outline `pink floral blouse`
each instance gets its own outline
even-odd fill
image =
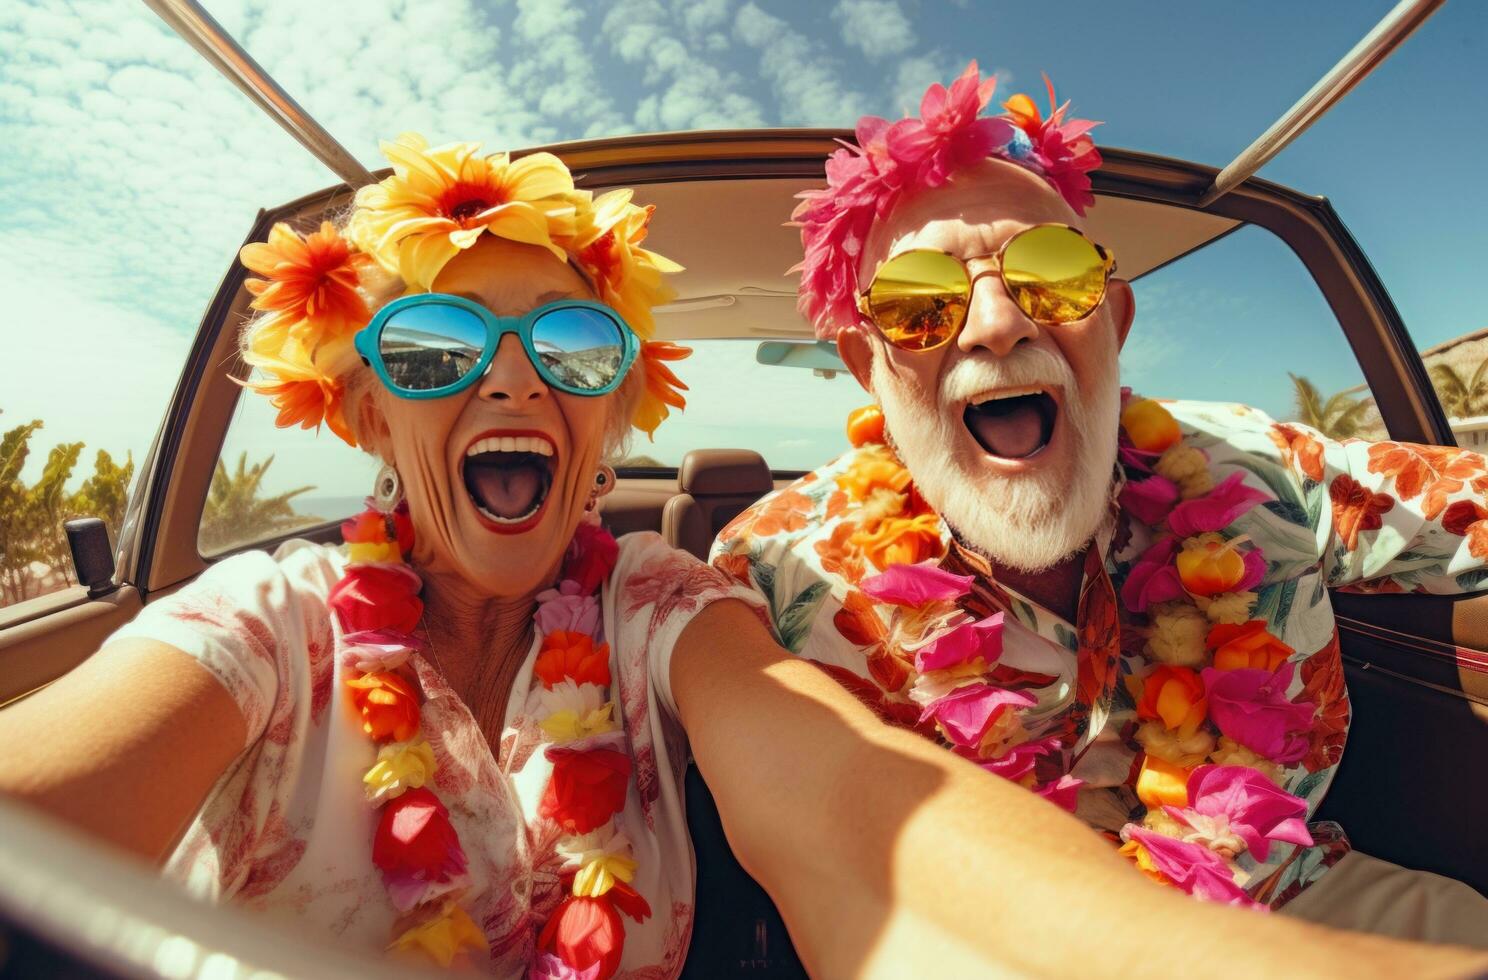
[[[331,588],[345,573],[345,559],[338,549],[290,541],[273,556],[246,552],[215,565],[187,588],[153,603],[112,638],[151,638],[194,655],[230,691],[248,726],[244,750],[219,780],[166,864],[165,873],[205,900],[238,902],[300,928],[381,950],[397,917],[370,854],[377,813],[365,798],[361,776],[375,763],[377,746],[365,735],[339,675],[339,628],[325,605]],[[632,844],[639,871],[633,884],[655,913],[645,923],[628,923],[619,977],[672,978],[680,972],[692,928],[695,869],[681,789],[689,752],[668,683],[672,645],[693,616],[712,601],[733,597],[760,606],[753,593],[647,531],[620,538],[618,562],[602,593],[603,637],[609,642],[619,710],[634,769],[625,810],[614,819]],[[539,930],[562,898],[563,858],[554,851],[560,830],[536,812],[553,767],[540,749],[546,740],[533,717],[535,640],[513,684],[499,746],[488,746],[467,706],[446,685],[431,661],[415,653],[411,661],[425,692],[420,725],[437,758],[435,787],[468,854],[472,889],[466,904],[491,945],[487,972],[501,976],[525,975]]]

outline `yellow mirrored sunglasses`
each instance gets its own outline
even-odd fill
[[[894,255],[880,267],[867,291],[859,294],[858,308],[892,344],[905,350],[922,351],[936,349],[953,339],[963,327],[976,279],[997,274],[1010,298],[1031,320],[1042,325],[1069,324],[1091,315],[1103,300],[1117,263],[1109,252],[1069,225],[1049,223],[1032,226],[1010,237],[995,254],[964,259],[941,250],[915,249]],[[990,261],[989,266],[972,274],[968,263]]]

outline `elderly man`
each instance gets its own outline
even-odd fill
[[[982,116],[993,90],[972,65],[949,89],[931,86],[917,119],[860,121],[857,146],[833,153],[824,190],[809,192],[796,212],[805,250],[799,306],[878,404],[849,423],[854,450],[749,509],[719,535],[713,562],[766,595],[783,645],[820,665],[892,721],[918,729],[955,752],[1075,812],[1152,877],[1205,899],[1278,908],[1335,925],[1421,939],[1484,944],[1488,904],[1465,885],[1354,855],[1337,825],[1305,823],[1325,793],[1342,753],[1349,711],[1328,588],[1358,583],[1455,592],[1455,575],[1481,564],[1449,517],[1462,485],[1428,516],[1422,498],[1369,468],[1370,446],[1338,443],[1237,404],[1159,403],[1122,392],[1117,357],[1135,318],[1133,295],[1108,252],[1081,231],[1098,156],[1083,122],[1051,103],[1048,118],[1020,94],[999,118]]]

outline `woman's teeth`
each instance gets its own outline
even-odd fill
[[[505,453],[522,452],[529,452],[551,457],[555,452],[552,443],[543,438],[524,436],[516,437],[489,437],[475,442],[467,449],[466,456],[470,457],[485,453],[501,452]]]

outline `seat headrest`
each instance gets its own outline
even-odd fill
[[[683,459],[678,472],[679,492],[697,495],[762,495],[774,490],[772,474],[761,455],[751,450],[733,449],[690,450]]]

